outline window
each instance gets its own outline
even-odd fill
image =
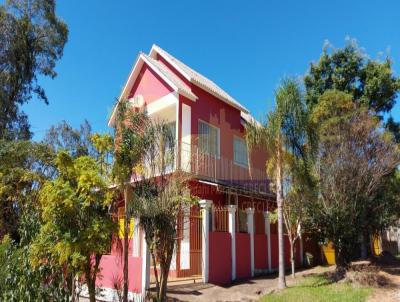
[[[234,162],[239,165],[248,166],[248,159],[247,146],[244,140],[240,138],[236,137],[234,139]]]
[[[175,121],[171,122],[166,124],[168,125],[166,125],[169,129],[170,133],[168,133],[169,137],[168,136],[168,140],[166,140],[166,148],[167,150],[171,148],[175,147],[176,133],[176,125]],[[169,145],[172,144],[172,146]],[[170,141],[171,140],[173,141]]]
[[[198,121],[198,138],[199,150],[203,153],[205,153],[219,158],[220,154],[219,148],[220,150],[219,141],[219,130],[218,128],[211,125],[202,121]]]

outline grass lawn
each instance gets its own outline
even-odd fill
[[[304,302],[308,301],[317,302],[323,302],[327,301],[332,302],[361,302],[366,301],[366,299],[372,291],[372,289],[364,288],[355,288],[351,285],[342,283],[340,284],[334,283],[322,276],[308,276],[296,285],[290,287],[281,292],[274,293],[261,298],[260,302]]]

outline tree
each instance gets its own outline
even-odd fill
[[[302,240],[303,225],[305,218],[304,204],[315,197],[314,190],[315,185],[313,181],[312,176],[308,174],[308,170],[311,167],[305,167],[306,170],[300,171],[292,166],[294,165],[289,165],[289,172],[291,176],[286,182],[287,186],[283,208],[283,216],[290,247],[290,256],[292,277],[295,278],[295,247],[298,240]],[[304,171],[307,171],[305,174]]]
[[[88,155],[92,156],[96,156],[97,151],[93,146],[92,135],[92,128],[89,122],[86,120],[80,125],[79,129],[75,129],[65,121],[63,121],[56,125],[49,127],[51,128],[47,131],[43,142],[52,146],[56,152],[60,150],[68,150],[71,156],[76,157]]]
[[[42,208],[42,223],[39,234],[32,245],[32,260],[35,266],[39,266],[44,263],[57,263],[65,267],[65,271],[75,276],[81,276],[88,288],[90,301],[95,301],[95,286],[101,258],[109,250],[111,234],[116,231],[116,225],[108,209],[113,200],[113,193],[110,189],[110,182],[101,162],[112,149],[112,139],[109,135],[101,136],[96,135],[94,145],[99,154],[98,159],[88,156],[72,157],[65,151],[60,151],[56,157],[57,178],[47,181],[40,193],[40,200]],[[71,282],[73,287],[75,282]]]
[[[311,141],[311,127],[309,123],[305,108],[304,99],[301,90],[297,81],[292,79],[285,79],[275,93],[275,109],[268,115],[266,123],[261,126],[254,124],[247,125],[246,136],[249,146],[254,146],[258,145],[264,147],[269,155],[268,162],[268,174],[273,176],[277,198],[278,230],[279,262],[279,277],[278,286],[281,290],[286,287],[285,275],[284,258],[283,210],[284,202],[283,179],[284,167],[288,158],[285,154],[289,154],[294,158],[302,158],[306,160],[304,149],[307,141]]]
[[[141,162],[146,143],[146,128],[149,119],[146,113],[139,111],[126,100],[122,100],[116,105],[118,106],[115,121],[114,131],[115,133],[115,147],[113,171],[114,179],[118,187],[118,190],[124,199],[124,224],[123,259],[123,301],[128,302],[128,269],[129,223],[130,219],[129,204],[133,203],[133,195],[131,181],[133,168]]]
[[[18,244],[21,238],[20,229],[20,220],[27,205],[34,208],[38,207],[39,192],[43,184],[54,175],[54,164],[53,166],[54,153],[51,148],[44,144],[26,141],[10,141],[0,140],[0,236],[1,239],[6,233]]]
[[[357,107],[364,107],[370,110],[370,113],[382,120],[385,119],[384,128],[393,134],[397,143],[400,143],[400,124],[390,116],[386,120],[385,115],[389,114],[395,103],[397,94],[400,90],[400,78],[395,76],[393,71],[391,59],[387,56],[384,60],[372,59],[363,53],[354,40],[349,40],[343,49],[334,49],[331,47],[325,47],[319,60],[316,64],[311,64],[310,69],[304,79],[307,93],[307,100],[308,106],[311,110],[318,104],[325,93],[331,90],[344,92]],[[368,233],[360,235],[362,240],[361,245],[362,258],[366,257]],[[382,199],[392,200],[394,199],[387,196],[383,196],[383,191],[382,194],[376,196],[376,204],[380,203]],[[394,172],[383,178],[387,181],[389,185],[394,182]],[[365,227],[366,232],[369,231],[369,227]]]
[[[41,75],[53,78],[56,76],[55,67],[56,61],[62,57],[64,46],[67,40],[68,32],[66,24],[55,15],[55,0],[8,0],[0,6],[0,122],[0,138],[9,139],[29,139],[31,134],[27,116],[20,110],[20,106],[29,101],[34,93],[47,104],[48,102],[44,89],[38,84],[37,77]]]
[[[1,258],[5,264],[0,277],[0,299],[7,301],[68,301],[70,294],[66,286],[69,277],[62,273],[62,267],[45,263],[38,269],[32,266],[29,259],[30,247],[40,228],[41,221],[40,214],[39,192],[45,183],[54,176],[55,171],[53,162],[54,158],[54,152],[48,145],[26,141],[10,141],[0,140],[0,204],[1,216],[0,220],[2,244]]]
[[[393,173],[400,161],[399,151],[391,133],[385,132],[378,118],[364,107],[357,107],[351,95],[340,91],[327,91],[320,98],[318,105],[314,107],[313,116],[314,122],[319,125],[319,145],[317,158],[314,170],[318,185],[318,193],[317,198],[306,204],[310,224],[315,232],[320,234],[321,238],[331,240],[335,247],[337,270],[341,272],[345,272],[350,262],[355,244],[367,228],[374,227],[365,225],[373,222],[373,217],[378,218],[383,213],[380,209],[386,202],[376,197],[384,184],[385,177]]]
[[[304,78],[304,82],[306,90],[306,97],[308,106],[312,108],[318,104],[321,96],[328,90],[335,90],[344,92],[351,95],[353,101],[359,106],[363,106],[373,110],[379,115],[390,112],[395,103],[397,93],[400,91],[400,79],[394,75],[392,68],[392,63],[389,57],[382,61],[378,60],[373,60],[365,55],[354,40],[349,40],[343,49],[334,49],[328,46],[324,47],[323,52],[317,63],[311,63],[309,71]]]
[[[156,280],[157,301],[166,301],[167,283],[171,262],[178,236],[177,231],[179,215],[190,210],[190,206],[196,200],[191,196],[188,184],[191,175],[185,172],[185,168],[179,169],[175,166],[175,161],[179,160],[175,155],[176,147],[173,134],[169,125],[161,121],[149,121],[146,125],[146,146],[140,164],[134,168],[135,186],[135,202],[130,207],[133,215],[139,218],[140,225],[144,232],[146,241],[154,264],[154,272]],[[156,263],[160,265],[160,276],[157,270]]]
[[[67,285],[70,281],[69,275],[64,273],[62,267],[56,264],[43,263],[39,268],[32,266],[30,259],[30,245],[25,245],[13,242],[7,234],[0,245],[1,260],[4,260],[2,270],[0,277],[0,300],[5,301],[61,301],[65,302],[70,301],[71,294]]]

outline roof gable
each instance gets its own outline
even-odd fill
[[[132,88],[139,74],[143,64],[147,64],[151,69],[175,91],[179,94],[186,97],[192,101],[196,101],[198,97],[193,92],[190,86],[191,83],[216,97],[226,103],[241,111],[241,113],[248,114],[249,111],[215,83],[191,68],[171,55],[167,52],[156,45],[152,45],[149,56],[140,52],[133,66],[126,83],[118,99],[119,103],[123,98],[128,98]],[[157,59],[157,55],[161,57],[177,71],[179,75],[176,74],[162,62]],[[108,123],[109,126],[112,126],[115,118],[117,104],[114,108]]]
[[[150,56],[156,60],[157,54],[163,58],[181,74],[185,78],[192,83],[213,95],[243,112],[248,113],[249,111],[242,105],[221,88],[216,84],[212,81],[207,78],[194,70],[158,46],[154,44],[150,52]]]

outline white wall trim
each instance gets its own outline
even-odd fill
[[[142,294],[145,294],[147,289],[149,289],[150,285],[150,253],[145,239],[145,235],[143,231],[142,232]]]
[[[176,92],[172,92],[150,103],[145,105],[146,110],[148,115],[150,116],[155,114],[171,106],[179,104],[178,103],[178,95]]]
[[[182,111],[181,124],[181,154],[180,152],[181,159],[180,164],[181,162],[181,169],[188,172],[191,172],[191,136],[192,132],[191,125],[191,106],[186,104],[182,103],[182,108],[181,113]]]

